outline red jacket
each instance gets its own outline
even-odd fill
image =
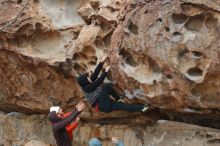
[[[66,130],[71,141],[73,140],[73,130],[78,126],[78,122],[74,122],[66,126]],[[64,118],[68,117],[71,113],[72,112],[70,112],[63,114],[62,118],[63,117]]]

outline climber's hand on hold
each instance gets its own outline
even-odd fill
[[[78,116],[75,121],[78,123],[80,120],[80,118]]]
[[[109,72],[110,68],[110,66],[107,66],[105,70],[105,72]]]
[[[101,60],[102,63],[104,63],[107,59],[108,58],[107,55],[104,55],[102,59]]]
[[[77,111],[81,112],[81,110],[82,112],[85,107],[85,104],[83,102],[79,102],[76,106]]]
[[[114,99],[111,95],[110,98],[112,101],[116,101],[115,98]]]

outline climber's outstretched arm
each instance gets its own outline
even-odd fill
[[[95,90],[96,88],[102,84],[104,80],[107,75],[107,72],[104,72],[98,79],[93,82],[89,84],[84,87],[83,88],[84,91],[87,92],[91,92]]]
[[[105,62],[107,58],[107,56],[104,56],[101,60],[99,64],[97,66],[93,73],[92,75],[91,73],[90,79],[93,81],[95,81],[97,78],[101,70],[103,65]]]
[[[101,61],[97,66],[90,78],[92,81],[95,81],[97,78],[102,68],[103,64]]]
[[[76,105],[77,111],[73,112],[66,118],[65,118],[61,121],[53,124],[53,128],[55,131],[59,131],[59,130],[64,128],[69,124],[75,119],[76,119],[76,118],[82,111],[85,107],[85,104],[82,102],[81,102]]]

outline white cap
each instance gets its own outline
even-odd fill
[[[53,106],[51,107],[50,108],[50,112],[56,111],[54,112],[58,113],[60,109],[60,107],[58,106]]]

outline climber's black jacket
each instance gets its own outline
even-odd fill
[[[91,92],[92,92],[98,88],[96,87],[98,87],[102,84],[104,80],[107,75],[107,72],[102,73],[100,77],[98,79],[98,76],[100,72],[103,65],[103,64],[104,63],[100,62],[93,73],[90,78],[92,81],[92,83],[89,82],[87,78],[88,76],[85,74],[81,75],[78,79],[78,82],[81,87],[82,87],[83,91],[88,93]]]
[[[94,72],[90,77],[90,78],[92,82],[92,83],[89,82],[87,78],[89,76],[86,74],[82,75],[78,78],[78,82],[84,92],[86,100],[93,106],[91,107],[95,107],[98,100],[100,96],[100,92],[102,89],[101,84],[102,84],[104,80],[107,75],[107,72],[102,73],[100,77],[98,77],[99,74],[102,68],[103,64],[101,61],[96,68]]]

